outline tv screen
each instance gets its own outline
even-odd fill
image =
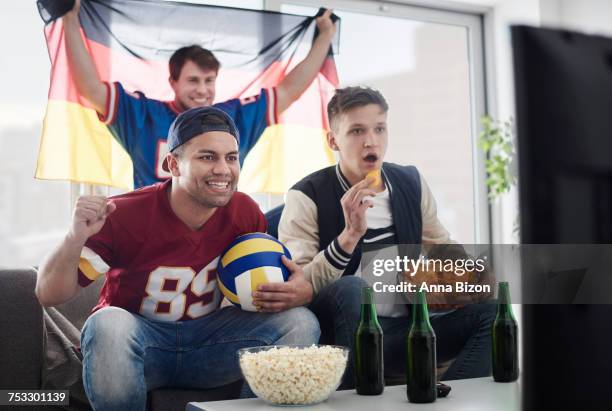
[[[521,238],[522,244],[612,244],[612,39],[562,30],[512,26],[519,165]],[[523,305],[523,410],[562,409],[611,410],[612,404],[609,394],[612,371],[612,304],[527,305]],[[531,273],[523,267],[523,288],[529,287]],[[577,261],[585,257],[575,253]],[[609,274],[612,278],[612,265]]]

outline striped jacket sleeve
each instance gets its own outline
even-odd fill
[[[350,261],[351,255],[341,249],[336,239],[322,250],[319,250],[319,235],[317,213],[317,208],[314,202],[305,194],[298,190],[292,189],[287,193],[285,206],[279,224],[279,240],[284,243],[291,253],[294,261],[302,267],[306,276],[311,282],[314,292],[318,293],[322,288],[341,277],[344,270]]]

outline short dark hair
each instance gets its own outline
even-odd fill
[[[220,67],[220,63],[212,52],[197,45],[192,45],[190,46],[182,47],[173,53],[169,61],[169,70],[171,79],[178,80],[181,70],[187,61],[193,61],[201,70],[211,70],[217,72]]]
[[[337,89],[334,95],[328,104],[327,109],[330,126],[333,128],[339,117],[348,111],[356,107],[360,107],[371,104],[376,104],[386,113],[388,110],[388,104],[382,94],[377,90],[367,87],[356,86]]]

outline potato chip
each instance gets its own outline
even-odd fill
[[[374,188],[380,187],[382,184],[382,182],[381,169],[376,169],[367,173],[366,178],[371,177],[375,178],[373,179],[375,180],[371,183],[370,183],[369,187]]]

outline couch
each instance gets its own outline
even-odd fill
[[[44,319],[49,317],[40,305],[34,293],[36,278],[36,270],[31,269],[0,269],[0,389],[41,389],[45,347],[51,332],[46,332]],[[242,381],[210,390],[192,390],[165,388],[150,392],[148,399],[148,410],[183,411],[188,401],[209,401],[238,398],[242,384]],[[56,308],[58,313],[69,320],[80,329],[97,300],[102,281],[98,281],[85,289],[73,300]],[[88,405],[77,398],[71,398],[71,409],[89,409]],[[31,407],[32,410],[49,410],[49,407]],[[79,390],[78,386],[73,390]]]

